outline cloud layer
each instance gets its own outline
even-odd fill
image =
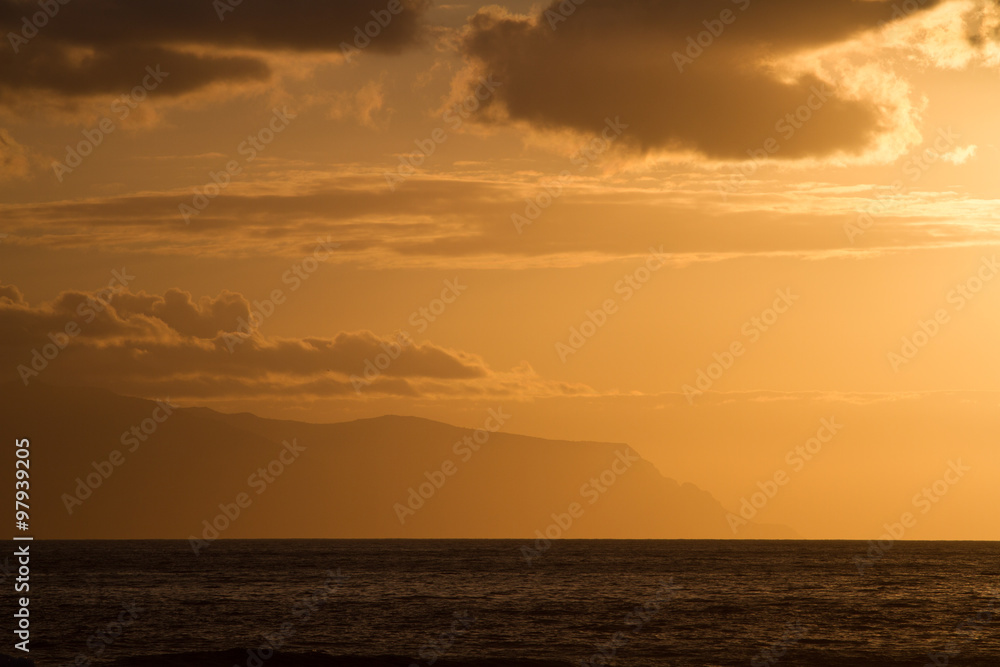
[[[574,392],[573,388],[542,383],[526,365],[505,373],[491,370],[479,356],[396,335],[380,336],[367,331],[341,332],[331,338],[272,338],[259,331],[270,310],[232,292],[196,299],[186,292],[172,288],[162,295],[130,292],[119,284],[98,292],[65,291],[51,302],[35,306],[28,304],[17,287],[0,285],[0,362],[8,381],[30,384],[38,381],[106,388],[126,394],[224,398],[274,396],[349,397],[461,395],[532,395]]]
[[[661,182],[604,179],[580,175],[560,186],[560,195],[543,208],[528,202],[545,202],[553,177],[481,174],[479,178],[414,177],[388,197],[382,174],[321,174],[280,186],[260,180],[234,185],[186,225],[177,210],[188,194],[151,193],[0,207],[9,236],[3,243],[27,252],[92,250],[166,256],[288,258],[291,263],[307,255],[319,235],[328,235],[340,245],[331,262],[349,262],[369,267],[460,266],[511,268],[542,265],[574,266],[643,256],[650,245],[661,246],[680,261],[780,253],[810,256],[998,242],[1000,232],[989,221],[997,207],[994,199],[953,191],[926,191],[905,175],[914,164],[912,158],[899,167],[904,188],[894,195],[886,191],[891,180],[847,186],[829,182],[783,183],[744,177],[740,172],[680,173],[664,176]],[[976,169],[972,147],[958,144],[932,166],[953,178],[962,178],[961,169]],[[529,225],[518,228],[511,217],[536,215]],[[865,234],[848,233],[861,222]]]
[[[384,0],[365,0],[347,3],[318,3],[305,0],[266,0],[230,5],[224,1],[214,3],[195,0],[152,0],[140,3],[119,0],[51,2],[58,10],[49,18],[34,1],[0,0],[0,30],[9,44],[0,50],[0,101],[15,105],[17,95],[38,92],[69,98],[118,93],[132,89],[142,81],[147,65],[171,73],[160,94],[176,96],[219,82],[239,83],[264,81],[271,75],[265,52],[318,52],[341,53],[344,42],[354,47],[357,39],[373,52],[396,53],[420,41],[422,33],[422,15],[429,6],[429,0],[397,0],[402,11],[391,15]],[[357,38],[357,29],[363,30],[379,16],[383,22],[368,30],[374,37]],[[232,9],[220,12],[219,5]]]

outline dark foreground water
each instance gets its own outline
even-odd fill
[[[35,542],[32,547],[32,657],[38,665],[209,665],[255,667],[346,665],[452,666],[525,664],[706,665],[1000,665],[1000,543],[897,543],[879,558],[864,560],[870,545],[860,542],[560,541],[544,552],[526,553],[518,541],[217,541],[195,557],[187,541]],[[2,653],[16,654],[11,638]]]

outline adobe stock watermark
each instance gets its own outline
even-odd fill
[[[292,606],[291,614],[294,620],[286,620],[276,631],[269,633],[262,633],[264,644],[254,649],[247,649],[247,659],[236,667],[263,667],[264,663],[272,658],[279,650],[288,645],[300,629],[296,625],[309,621],[315,613],[330,603],[335,593],[339,592],[349,575],[342,574],[339,566],[336,571],[327,570],[325,580],[320,586],[308,593],[297,597]]]
[[[918,320],[917,328],[911,333],[902,337],[900,347],[887,353],[887,360],[893,371],[898,373],[901,367],[912,362],[922,349],[926,348],[934,338],[940,334],[943,327],[951,322],[952,311],[944,307],[936,310],[930,318]],[[976,273],[965,281],[956,285],[946,296],[946,302],[953,307],[953,312],[961,312],[995,277],[1000,270],[1000,266],[995,255],[988,258],[984,257]]]
[[[230,354],[235,352],[236,348],[247,340],[270,318],[275,314],[278,308],[286,303],[288,295],[282,288],[275,288],[270,292],[269,297],[261,301],[255,299],[250,305],[250,311],[247,318],[238,317],[235,332],[223,332],[222,337]],[[340,247],[340,243],[333,243],[330,236],[318,239],[311,255],[297,261],[281,275],[282,284],[289,286],[289,293],[297,291],[318,270],[319,266],[329,260],[334,250]]]
[[[918,524],[918,517],[912,512],[908,511],[901,514],[896,522],[882,524],[886,532],[881,535],[877,541],[868,540],[869,548],[865,556],[854,556],[853,560],[858,570],[859,575],[863,575],[886,555],[894,546],[896,541],[900,540]],[[941,478],[922,488],[910,501],[914,509],[919,509],[921,515],[927,515],[947,494],[951,488],[959,483],[972,468],[964,465],[960,459],[947,462],[948,466]]]
[[[797,620],[786,624],[784,633],[780,639],[756,654],[751,660],[751,667],[772,667],[778,664],[783,657],[793,648],[798,645],[806,634],[805,627]]]
[[[417,485],[409,487],[405,503],[395,503],[393,509],[401,525],[405,525],[406,520],[414,515],[444,487],[449,478],[457,474],[460,468],[451,458],[443,460],[434,470],[424,472],[424,480]],[[500,408],[490,409],[482,427],[456,441],[452,447],[453,453],[461,458],[461,463],[466,464],[487,444],[492,434],[499,432],[511,417]]]
[[[749,345],[758,342],[767,331],[776,324],[782,315],[786,314],[800,297],[791,293],[791,288],[776,290],[777,297],[769,308],[764,309],[759,316],[752,317],[741,326],[741,334],[748,339],[747,344],[741,339],[734,340],[723,353],[713,353],[713,361],[704,369],[698,369],[694,385],[684,384],[681,389],[691,406],[694,402],[694,398],[711,389],[718,380],[735,364],[735,360],[744,355]]]
[[[928,0],[905,0],[901,3],[894,3],[892,13],[889,19],[881,20],[876,24],[880,27],[903,18],[909,17],[927,4]]]
[[[683,74],[685,67],[691,65],[704,54],[725,31],[727,27],[736,22],[738,15],[732,9],[726,8],[721,11],[718,18],[703,21],[704,30],[695,35],[687,37],[687,47],[684,52],[675,51],[672,56],[679,72]],[[750,7],[751,0],[732,0],[733,4],[737,5],[741,13]]]
[[[982,638],[984,634],[990,632],[991,626],[995,623],[1000,612],[1000,590],[994,590],[992,599],[986,609],[974,615],[967,618],[954,629],[955,634],[965,636],[952,641],[942,650],[928,654],[928,661],[923,667],[947,667],[953,659],[958,658],[970,644]]]
[[[562,0],[554,9],[550,8],[545,10],[543,15],[553,32],[558,28],[560,23],[565,22],[572,15],[573,15],[578,7],[586,2],[586,0]]]
[[[35,12],[30,17],[26,15],[22,17],[20,32],[8,32],[7,37],[14,53],[18,54],[22,46],[28,44],[31,39],[38,35],[40,30],[48,25],[49,21],[57,16],[62,7],[68,4],[72,0],[38,0],[37,4],[41,11]]]
[[[790,141],[825,105],[836,93],[836,88],[829,88],[831,84],[823,83],[818,86],[811,87],[809,96],[804,103],[778,120],[773,127],[781,138],[768,137],[763,143],[761,148],[746,150],[749,159],[742,162],[738,167],[739,171],[731,175],[726,182],[721,183],[717,186],[725,202],[730,194],[736,193],[770,158],[780,152],[784,142]]]
[[[734,535],[756,517],[778,493],[780,489],[788,484],[794,475],[802,471],[808,462],[820,454],[825,444],[829,444],[845,425],[837,422],[836,417],[822,419],[815,435],[786,453],[784,460],[792,469],[791,475],[783,468],[779,468],[766,480],[757,482],[758,491],[747,497],[742,497],[738,516],[732,513],[727,513],[726,520]]]
[[[77,306],[76,313],[84,322],[78,322],[75,318],[68,320],[61,331],[51,332],[48,335],[50,342],[31,350],[31,360],[26,364],[17,365],[16,371],[26,387],[33,378],[39,376],[69,345],[72,339],[80,335],[83,330],[83,326],[91,323],[110,306],[114,296],[123,293],[130,282],[136,277],[127,273],[126,266],[119,271],[114,269],[108,286],[91,296]]]
[[[467,611],[453,613],[454,620],[448,630],[441,633],[435,638],[424,644],[418,652],[418,657],[429,667],[433,666],[437,661],[444,657],[460,637],[470,630],[477,618],[474,614]],[[409,664],[409,667],[422,667],[420,662]]]
[[[220,512],[211,519],[202,520],[202,530],[200,538],[192,534],[189,538],[189,543],[196,556],[219,538],[221,534],[237,521],[243,512],[253,504],[253,498],[246,492],[240,492],[231,502],[218,504]],[[258,496],[264,493],[298,458],[306,450],[305,446],[299,445],[294,437],[291,442],[284,440],[277,456],[266,465],[259,468],[247,478],[246,484]]]
[[[238,6],[242,4],[243,0],[213,0],[212,6],[215,11],[220,22],[224,22],[227,13],[235,11]]]
[[[110,452],[106,458],[99,461],[92,461],[91,466],[94,470],[82,478],[76,477],[76,486],[72,494],[64,492],[61,497],[68,514],[72,515],[75,508],[82,506],[84,502],[92,496],[94,492],[104,484],[126,460],[126,456],[121,450],[115,449]],[[122,433],[120,439],[121,444],[127,448],[127,453],[134,453],[157,432],[160,426],[171,416],[178,406],[171,404],[169,398],[162,401],[156,401],[156,405],[149,416]]]
[[[580,667],[598,667],[612,664],[620,650],[628,646],[638,633],[652,621],[663,609],[665,605],[677,597],[677,592],[681,588],[673,584],[672,576],[668,581],[659,580],[660,586],[653,596],[637,605],[622,620],[627,629],[615,632],[606,643],[598,647],[596,652],[587,659],[578,663]]]
[[[393,18],[404,11],[401,0],[389,0],[385,8],[381,10],[371,10],[370,13],[374,20],[368,22],[361,26],[355,26],[353,33],[354,34],[353,45],[342,41],[339,46],[342,53],[348,63],[353,63],[353,58],[366,48],[381,35],[383,30],[392,22]]]
[[[852,244],[871,229],[876,221],[876,217],[885,213],[897,204],[896,197],[904,194],[922,179],[925,174],[936,164],[945,159],[949,152],[955,148],[961,136],[949,128],[939,128],[932,146],[908,158],[902,166],[902,177],[895,180],[882,191],[876,191],[875,198],[864,208],[858,210],[855,220],[845,223],[843,228],[846,236]]]
[[[102,144],[106,136],[117,130],[118,122],[124,121],[147,97],[149,93],[156,89],[169,74],[160,70],[160,64],[154,68],[150,66],[145,67],[146,74],[141,83],[132,88],[130,92],[115,99],[110,106],[110,111],[116,118],[105,116],[92,128],[81,131],[84,138],[75,145],[67,145],[65,159],[61,162],[52,161],[52,167],[56,178],[61,184],[66,176],[82,165],[84,159],[92,154],[96,148]]]
[[[227,162],[224,168],[216,172],[210,171],[208,176],[210,181],[200,188],[195,188],[191,203],[182,203],[177,207],[186,224],[190,224],[192,218],[201,214],[231,183],[233,178],[241,174],[248,164],[254,161],[297,116],[285,106],[280,111],[276,108],[272,109],[272,116],[266,124],[254,134],[248,136],[237,147],[237,153],[243,157],[242,161],[234,159]]]
[[[363,389],[369,386],[385,373],[394,362],[402,355],[403,350],[415,343],[408,330],[397,330],[396,335],[396,342],[380,343],[381,352],[364,361],[362,375],[351,374],[350,381],[356,393],[360,395]],[[446,280],[439,297],[431,300],[426,306],[422,306],[410,314],[407,322],[415,327],[418,334],[422,334],[441,317],[450,305],[454,303],[468,287],[455,278]]]
[[[441,117],[448,128],[438,127],[431,131],[427,138],[415,140],[417,151],[399,156],[399,164],[394,171],[386,171],[384,175],[388,188],[393,192],[411,177],[417,173],[417,169],[423,166],[427,160],[437,152],[439,146],[445,143],[449,137],[448,130],[457,131],[464,125],[465,121],[478,111],[482,104],[492,96],[501,82],[492,80],[492,75],[480,78],[479,83],[473,93],[444,111]]]
[[[597,310],[585,312],[585,319],[578,325],[570,327],[567,342],[559,341],[555,342],[555,350],[561,361],[565,364],[570,356],[580,351],[608,322],[610,317],[618,313],[620,304],[616,298],[612,297],[605,300]],[[658,248],[649,248],[649,256],[644,263],[615,283],[613,289],[615,294],[621,295],[621,302],[626,303],[652,279],[653,274],[665,266],[667,257],[662,245]]]
[[[575,501],[569,504],[565,512],[551,514],[552,523],[545,527],[534,531],[536,538],[532,546],[524,545],[520,550],[522,557],[528,565],[533,565],[535,559],[540,557],[550,549],[553,541],[561,539],[585,514],[587,508],[581,502]],[[616,456],[608,467],[580,486],[579,495],[587,501],[587,506],[591,506],[598,502],[624,474],[628,472],[641,458],[630,448],[615,451]]]
[[[523,234],[524,228],[532,224],[562,195],[564,187],[569,185],[612,147],[630,125],[623,123],[617,115],[614,119],[605,118],[605,126],[599,135],[593,137],[577,150],[570,159],[571,164],[577,167],[577,175],[564,169],[557,178],[547,183],[540,183],[541,190],[531,197],[525,199],[526,205],[521,213],[511,213],[511,220],[518,234]]]

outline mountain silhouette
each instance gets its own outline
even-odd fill
[[[104,391],[39,385],[8,387],[4,392],[20,438],[31,438],[31,534],[49,539],[134,539],[297,538],[535,538],[542,536],[570,538],[732,539],[724,507],[706,491],[667,478],[626,444],[555,441],[501,432],[475,431],[415,417],[387,416],[328,425],[261,418],[250,414],[225,414],[206,408],[181,408]],[[794,532],[786,527],[751,524],[740,529],[739,538],[795,538]],[[503,420],[502,408],[493,413]]]

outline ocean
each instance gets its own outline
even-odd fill
[[[135,665],[249,667],[308,665],[392,665],[425,667],[526,665],[731,666],[1000,665],[1000,543],[902,542],[875,548],[868,543],[832,541],[560,541],[547,545],[529,541],[219,540],[195,554],[187,541],[52,541],[32,543],[30,658],[39,666]],[[22,657],[10,635],[3,653]]]

